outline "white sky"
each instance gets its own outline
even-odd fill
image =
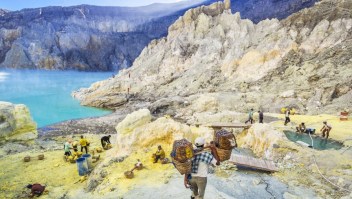
[[[19,10],[25,8],[33,8],[51,6],[68,6],[84,4],[94,5],[107,6],[131,6],[131,7],[147,5],[154,3],[172,3],[181,1],[183,0],[0,0],[0,8],[14,11],[15,10]]]

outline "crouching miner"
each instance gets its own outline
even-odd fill
[[[184,183],[186,188],[190,188],[193,192],[191,199],[202,199],[204,198],[205,190],[207,183],[207,178],[209,166],[211,165],[215,166],[216,165],[220,165],[220,163],[219,159],[217,155],[215,146],[211,144],[210,146],[206,147],[204,147],[205,142],[204,138],[199,137],[195,140],[195,144],[196,148],[194,152],[194,156],[192,160],[192,173],[190,174],[186,174],[184,179]],[[211,152],[208,150],[209,151],[203,150],[206,148],[210,148]]]

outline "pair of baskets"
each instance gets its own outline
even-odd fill
[[[23,160],[25,161],[23,162],[28,162],[32,159],[31,158],[30,156],[25,156]],[[44,154],[40,154],[39,156],[38,154],[38,160],[44,160]]]

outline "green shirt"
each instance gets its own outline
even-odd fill
[[[64,151],[66,152],[70,152],[70,145],[67,141],[64,145]]]
[[[249,118],[252,118],[253,116],[253,111],[250,111],[249,114]]]

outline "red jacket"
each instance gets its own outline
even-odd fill
[[[45,188],[46,187],[39,184],[33,184],[31,189],[31,193],[34,194],[42,194],[44,192]]]

